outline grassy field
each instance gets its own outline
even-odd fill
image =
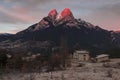
[[[90,62],[84,63],[85,65],[81,67],[77,67],[73,66],[69,68],[65,69],[67,70],[59,71],[48,72],[38,73],[21,73],[17,72],[5,74],[0,74],[0,80],[120,80],[120,59],[113,59],[109,62],[105,63],[88,63]]]

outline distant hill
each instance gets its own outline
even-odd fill
[[[3,41],[9,39],[13,36],[13,34],[5,33],[0,33],[0,41]]]

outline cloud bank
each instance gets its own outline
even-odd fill
[[[55,8],[59,11],[63,10],[66,6],[67,7],[71,9],[73,13],[76,18],[80,18],[92,23],[96,25],[98,25],[105,29],[111,30],[115,30],[120,29],[120,15],[119,17],[120,11],[120,1],[118,0],[99,0],[0,0],[0,25],[1,31],[2,29],[1,25],[2,27],[4,23],[5,26],[9,26],[9,24],[13,24],[15,26],[20,30],[16,30],[16,28],[11,28],[16,32],[23,29],[27,27],[26,26],[30,25],[39,21],[44,17],[48,15],[47,14],[50,10]],[[7,28],[6,31],[4,30],[5,32],[9,30]],[[11,27],[13,27],[12,25]]]

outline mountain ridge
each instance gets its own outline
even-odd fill
[[[75,19],[70,9],[66,8],[62,11],[62,12],[58,14],[56,10],[56,9],[51,10],[46,17],[45,17],[39,22],[32,25],[26,29],[15,34],[9,42],[7,42],[8,46],[13,45],[13,49],[15,50],[16,48],[15,46],[17,45],[17,50],[18,49],[21,47],[23,47],[28,45],[32,42],[30,41],[40,41],[39,49],[41,50],[43,48],[43,44],[41,44],[41,42],[48,47],[48,44],[52,46],[53,47],[62,45],[61,44],[61,38],[62,38],[66,39],[68,48],[72,50],[79,49],[85,49],[95,53],[99,53],[110,49],[116,47],[120,47],[120,36],[116,33],[112,31],[108,31],[103,29],[98,26],[94,26],[94,25],[90,23],[80,19]],[[69,14],[64,16],[63,18],[57,19],[57,16],[62,13],[67,12],[67,10]],[[7,43],[4,42],[4,43],[2,42],[3,45]],[[34,45],[30,45],[35,47]],[[18,44],[16,43],[19,42]],[[25,43],[26,45],[23,44]],[[22,44],[24,45],[21,45]]]

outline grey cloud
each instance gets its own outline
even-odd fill
[[[28,21],[20,19],[15,17],[17,14],[14,16],[15,15],[12,16],[8,14],[10,13],[7,14],[0,11],[0,23],[8,24],[6,23],[13,24],[24,24],[35,23],[39,21],[45,16],[47,15],[43,14],[37,14],[40,12],[36,13],[32,13],[37,16],[34,16],[35,19],[32,20],[34,21]],[[27,15],[26,13],[25,15]],[[19,14],[18,13],[18,15],[19,15]],[[23,15],[24,15],[24,14],[23,13]],[[31,14],[31,16],[32,16],[32,15]],[[28,20],[28,19],[27,18],[27,20]]]
[[[16,19],[13,17],[8,15],[1,12],[0,13],[0,23],[11,23],[16,24],[20,22],[21,23],[25,23],[23,21]]]
[[[76,17],[82,17],[89,21],[89,20],[94,22],[95,23],[96,21],[96,25],[98,22],[98,25],[103,23],[103,21],[109,19],[113,19],[113,21],[116,21],[120,19],[119,15],[120,13],[120,0],[108,0],[110,1],[106,0],[9,0],[9,2],[5,4],[11,4],[13,6],[21,6],[27,10],[28,14],[28,15],[32,16],[38,20],[35,21],[39,21],[42,18],[47,15],[50,10],[54,8],[58,9],[58,11],[60,11],[64,8],[67,7],[71,8],[71,9]],[[26,22],[15,18],[6,14],[2,14],[0,11],[0,22],[13,23],[20,23],[18,22],[25,24],[23,23],[27,23]],[[12,10],[13,9],[8,7],[8,9],[12,11]],[[78,11],[79,13],[79,14],[77,13]]]
[[[120,13],[120,1],[119,3],[111,4],[106,5],[99,8],[95,11],[92,13],[98,15],[99,16],[103,16],[101,18],[105,19],[104,18],[104,17],[114,19],[120,19],[120,15],[119,17]]]
[[[102,10],[106,12],[107,11],[117,15],[120,14],[120,2],[115,4],[105,6],[99,9],[102,11]]]
[[[119,20],[120,22],[120,15],[119,17],[120,13],[120,8],[119,10],[120,6],[120,4],[118,1],[117,3],[113,3],[102,6],[98,8],[90,14],[89,15],[88,17],[87,15],[87,19],[93,23],[97,25],[99,25],[103,28],[110,30],[117,30],[118,29],[120,25]]]

